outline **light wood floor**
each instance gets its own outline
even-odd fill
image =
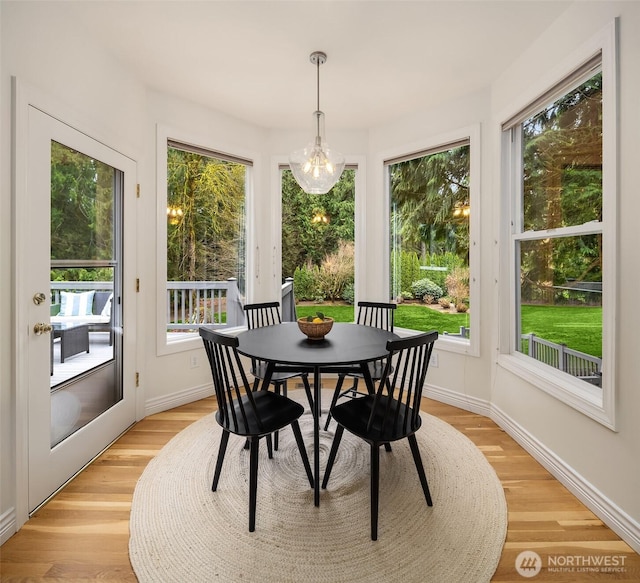
[[[146,418],[131,429],[44,507],[15,535],[0,548],[0,570],[2,582],[136,581],[128,557],[128,526],[130,505],[136,482],[147,464],[170,439],[185,427],[213,410],[215,401],[209,398]],[[503,483],[509,510],[508,535],[501,559],[493,581],[522,583],[529,580],[539,582],[590,582],[611,581],[632,583],[640,581],[640,557],[585,507],[491,420],[435,401],[425,400],[423,408],[452,425],[469,437],[484,453]],[[580,571],[574,566],[574,572],[548,571],[546,567],[550,556],[560,557],[560,561],[587,561],[591,556],[624,562],[623,572],[611,573]],[[535,550],[542,558],[543,569],[535,578],[523,578],[515,569],[515,558],[524,550]]]

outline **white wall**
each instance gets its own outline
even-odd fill
[[[506,428],[614,528],[638,549],[640,545],[640,428],[636,415],[640,408],[640,361],[637,357],[637,333],[640,323],[640,313],[636,308],[640,277],[635,254],[640,242],[637,224],[637,158],[640,151],[640,116],[637,97],[640,92],[640,71],[636,65],[640,54],[640,4],[625,2],[575,3],[485,93],[475,94],[432,111],[414,115],[386,126],[372,129],[369,153],[368,231],[373,232],[384,222],[387,203],[384,199],[380,163],[386,152],[404,148],[409,153],[433,137],[476,122],[482,125],[481,180],[481,289],[479,304],[474,301],[473,308],[481,310],[480,353],[479,358],[439,350],[439,367],[430,369],[428,380],[434,393],[455,405],[487,413]],[[620,20],[620,161],[619,282],[617,345],[617,409],[618,431],[614,432],[571,408],[497,365],[499,306],[496,281],[501,277],[499,262],[500,238],[501,202],[499,130],[503,113],[527,105],[522,100],[532,82],[554,68],[561,59],[578,48],[618,16]],[[384,239],[372,236],[366,240],[371,257],[383,256]],[[384,286],[381,272],[368,269],[367,287]]]
[[[164,323],[166,271],[159,268],[167,259],[159,252],[167,242],[162,233],[156,238],[156,219],[165,220],[166,194],[157,188],[156,129],[158,124],[167,128],[172,138],[215,150],[244,157],[253,161],[253,191],[248,202],[257,217],[267,216],[270,208],[270,186],[268,178],[269,154],[265,154],[267,131],[224,115],[170,96],[148,92],[145,131],[145,150],[140,181],[143,186],[141,199],[143,220],[139,231],[145,234],[139,246],[141,289],[143,300],[140,304],[144,319],[140,324],[141,329],[148,330],[148,340],[142,348],[143,352],[140,359],[141,376],[147,411],[163,410],[211,393],[211,378],[202,344],[199,339],[166,349],[158,349],[156,337],[163,339],[167,328]],[[249,223],[248,248],[252,255],[259,248],[259,257],[249,256],[249,265],[261,264],[260,279],[252,278],[247,284],[253,296],[262,296],[271,283],[268,273],[271,261],[268,223],[260,229]],[[194,350],[199,354],[200,367],[190,368],[190,360]],[[157,293],[156,286],[163,288]]]
[[[637,356],[637,333],[640,315],[636,308],[640,277],[637,267],[638,230],[637,225],[637,170],[640,147],[640,120],[637,96],[640,91],[640,73],[637,62],[640,52],[640,39],[637,34],[640,24],[640,4],[626,2],[576,3],[555,22],[526,53],[493,86],[494,127],[504,120],[496,117],[515,105],[525,106],[521,101],[530,80],[545,76],[562,58],[575,50],[619,16],[620,29],[619,110],[619,196],[618,313],[616,334],[617,354],[617,432],[613,432],[563,404],[505,370],[498,370],[491,401],[501,411],[590,483],[632,520],[637,530],[640,519],[640,425],[636,417],[640,408],[640,362]],[[497,177],[498,144],[493,144],[494,172]],[[495,216],[498,216],[498,200],[494,199]]]
[[[78,50],[78,39],[71,23],[57,16],[55,10],[36,17],[33,6],[2,3],[0,109],[1,130],[0,135],[0,203],[3,209],[12,208],[11,184],[12,157],[11,150],[11,100],[12,75],[36,94],[47,97],[40,102],[64,116],[66,122],[84,131],[134,159],[139,158],[142,150],[141,129],[144,116],[144,88],[112,59],[88,42],[81,42],[82,49]],[[0,213],[0,275],[2,300],[7,309],[0,310],[0,325],[4,331],[0,340],[0,430],[2,445],[0,456],[0,529],[3,541],[15,517],[16,483],[15,436],[16,394],[27,387],[15,387],[13,363],[15,345],[13,311],[11,307],[29,299],[14,296],[12,270],[12,230],[15,225],[9,212]]]
[[[640,54],[640,5],[628,2],[581,2],[572,7],[490,89],[368,132],[334,133],[326,119],[330,142],[350,157],[366,161],[366,215],[362,217],[366,265],[362,272],[364,294],[388,287],[380,265],[386,241],[381,235],[386,215],[380,163],[384,153],[474,124],[481,125],[481,288],[477,307],[480,311],[480,355],[476,357],[440,350],[439,367],[430,371],[429,382],[461,406],[488,412],[517,428],[562,468],[574,467],[585,487],[601,491],[607,512],[615,507],[637,535],[640,512],[639,425],[634,417],[640,409],[640,364],[635,337],[640,317],[636,292],[640,284],[634,253],[639,246],[634,188],[637,153],[640,149],[640,109],[637,104],[640,87],[637,59]],[[620,86],[624,89],[620,105],[620,261],[618,342],[618,433],[614,433],[495,365],[496,327],[495,279],[499,276],[496,257],[499,210],[499,146],[496,137],[500,114],[525,91],[529,80],[553,65],[559,55],[572,50],[619,14],[621,18]],[[149,91],[99,48],[89,31],[76,31],[68,13],[60,17],[55,8],[27,3],[0,3],[1,44],[0,143],[0,203],[5,210],[11,204],[11,155],[10,146],[11,104],[10,79],[12,75],[42,90],[73,112],[75,125],[136,160],[142,191],[138,216],[138,261],[141,283],[138,320],[139,362],[145,406],[158,410],[187,401],[207,390],[209,379],[206,365],[192,370],[188,365],[192,349],[161,356],[156,345],[158,296],[156,292],[157,218],[163,195],[156,190],[155,129],[157,122],[200,136],[257,153],[254,201],[257,217],[269,216],[280,194],[273,191],[274,162],[310,139],[306,134],[267,131],[183,101]],[[14,411],[16,392],[25,388],[12,386],[12,334],[1,334],[0,339],[0,528],[8,523],[15,504]],[[0,305],[11,306],[11,217],[0,212]],[[263,274],[272,263],[271,250],[278,236],[272,229],[253,224]],[[254,299],[267,299],[273,292],[273,277],[254,283]],[[10,310],[0,310],[0,330],[13,330]]]
[[[481,223],[491,220],[491,166],[484,152],[488,143],[486,127],[490,119],[490,92],[486,90],[446,104],[436,109],[407,117],[387,126],[378,127],[372,130],[369,148],[367,216],[367,249],[370,260],[373,264],[367,272],[366,285],[368,289],[388,289],[388,277],[380,264],[376,267],[376,258],[386,257],[387,236],[382,236],[381,227],[387,221],[388,203],[384,191],[382,164],[385,160],[404,153],[409,154],[447,142],[442,140],[458,140],[469,136],[464,132],[476,124],[480,126],[480,151],[471,150],[472,158],[480,155],[480,201],[477,208],[481,214]],[[481,412],[488,412],[478,401],[486,403],[490,400],[490,374],[491,352],[490,348],[491,327],[485,324],[491,321],[490,304],[484,299],[492,296],[494,285],[492,277],[486,276],[492,272],[492,254],[493,244],[490,230],[481,227],[479,234],[472,234],[472,238],[479,240],[480,250],[480,297],[471,299],[471,310],[480,310],[480,330],[472,332],[479,335],[480,357],[466,356],[448,349],[439,341],[437,347],[439,366],[430,368],[428,382],[438,393],[442,391],[455,393],[454,404]]]

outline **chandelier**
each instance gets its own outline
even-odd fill
[[[317,107],[313,115],[316,134],[315,139],[304,148],[291,153],[289,157],[289,164],[296,181],[305,192],[311,194],[326,194],[338,181],[344,168],[345,160],[344,155],[330,149],[325,138],[324,114],[320,109],[319,69],[321,64],[326,63],[327,57],[325,53],[317,51],[310,54],[310,62],[316,66],[317,72]]]

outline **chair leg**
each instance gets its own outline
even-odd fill
[[[354,377],[354,381],[352,387],[347,391],[345,391],[345,394],[350,392],[352,398],[355,398],[357,395],[358,379],[359,381],[358,377]]]
[[[212,487],[212,491],[216,491],[226,451],[229,438],[229,432],[223,430],[220,443],[214,476]]]
[[[310,405],[310,409],[313,414],[313,398],[310,385],[308,379],[308,374],[303,374],[301,378],[302,378],[303,385]]]
[[[422,462],[415,434],[407,436],[411,449],[416,467],[428,506],[432,506],[432,501],[424,468]]]
[[[324,428],[325,431],[327,431],[332,417],[331,412],[332,408],[336,405],[338,399],[341,395],[340,394],[342,386],[346,377],[347,376],[343,374],[339,374],[338,381],[336,385],[332,399]]]
[[[322,488],[326,490],[326,488],[339,446],[344,430],[344,429],[341,425],[337,425],[336,431],[327,463],[323,480],[322,484]]]
[[[267,446],[268,456],[269,459],[273,459],[273,452],[272,439],[272,435],[268,434],[266,437]]]
[[[314,481],[312,472],[309,461],[304,442],[303,441],[298,419],[291,423],[295,437],[302,459],[310,484],[311,488],[315,487],[314,486]]]
[[[286,397],[287,395],[287,381],[285,380],[284,382],[276,383],[275,390],[276,394],[281,394]],[[275,431],[273,441],[273,450],[278,452],[279,440],[279,431]]]
[[[379,444],[375,443],[371,443],[371,475],[370,479],[371,511],[371,539],[375,541],[378,536],[378,521],[379,499]]]
[[[254,533],[255,529],[257,494],[258,462],[259,438],[252,438],[250,449],[250,467],[249,490],[249,531]]]

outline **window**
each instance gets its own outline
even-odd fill
[[[311,195],[304,192],[295,180],[290,169],[281,167],[281,184],[282,234],[281,238],[282,258],[282,281],[293,277],[296,301],[304,302],[298,308],[298,316],[314,314],[317,309],[341,321],[353,321],[353,313],[355,274],[355,196],[357,168],[349,165],[343,172],[335,186],[325,195]]]
[[[185,335],[194,333],[199,325],[235,326],[243,323],[242,308],[238,299],[245,294],[246,270],[246,202],[247,174],[251,165],[249,161],[168,140],[167,151],[166,267],[167,271],[166,296],[166,324],[168,341],[184,339]]]
[[[460,351],[468,352],[471,338],[477,333],[472,307],[477,280],[474,270],[475,251],[472,236],[475,231],[475,197],[472,193],[471,138],[463,138],[415,154],[398,157],[385,161],[389,195],[390,211],[390,299],[399,303],[395,321],[398,327],[424,331],[435,329],[441,334],[441,339],[457,343]]]
[[[605,164],[606,115],[602,57],[600,51],[504,125],[504,144],[508,151],[510,182],[509,194],[511,213],[510,251],[512,264],[510,353],[517,356],[537,385],[606,424],[611,424],[611,413],[605,405],[610,401],[613,354],[605,339],[613,335],[606,322],[613,322],[611,298],[615,257],[612,247],[614,191],[607,193],[604,185],[614,169]]]

